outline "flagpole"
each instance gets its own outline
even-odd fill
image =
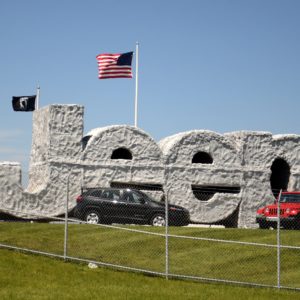
[[[38,85],[36,93],[36,110],[39,109],[39,105],[40,91],[40,86]]]
[[[134,126],[137,127],[137,123],[138,117],[137,118],[138,110],[138,52],[139,44],[140,43],[136,42],[136,63],[135,82],[135,115]]]

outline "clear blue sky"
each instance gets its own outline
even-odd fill
[[[99,80],[97,76],[96,54],[134,51],[136,41],[140,41],[139,78],[139,127],[147,132],[157,141],[167,136],[184,131],[196,129],[206,129],[222,133],[240,130],[270,131],[274,134],[283,133],[300,133],[300,0],[190,0],[112,1],[90,0],[83,1],[59,0],[44,1],[40,0],[0,0],[0,97],[1,101],[0,120],[0,161],[7,160],[22,162],[23,171],[27,171],[31,144],[32,122],[32,113],[13,112],[11,105],[11,96],[34,94],[37,84],[41,87],[41,107],[53,104],[79,104],[85,107],[85,133],[94,128],[116,124],[134,124],[134,79],[121,79]]]

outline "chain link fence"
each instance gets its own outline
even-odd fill
[[[146,184],[140,185],[121,183],[112,183],[110,188],[83,188],[76,199],[70,199],[68,182],[65,189],[65,214],[55,217],[45,213],[24,212],[16,207],[0,208],[0,247],[19,250],[87,263],[91,262],[103,266],[173,278],[229,283],[300,290],[300,231],[298,230],[300,222],[293,204],[300,203],[300,195],[288,198],[287,195],[278,190],[274,191],[270,198],[275,200],[275,194],[281,201],[274,201],[270,206],[259,211],[255,228],[237,228],[237,214],[232,214],[227,218],[227,222],[221,222],[202,224],[186,221],[187,210],[168,202],[171,190],[163,190],[163,186]],[[215,193],[238,194],[242,191],[236,188],[228,189],[210,186],[201,188],[195,187],[196,198],[205,199],[200,201],[208,201]],[[290,217],[294,208],[295,212],[294,217]]]

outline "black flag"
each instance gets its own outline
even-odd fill
[[[26,111],[24,112],[30,111],[34,111],[35,109],[36,94],[32,96],[23,96],[13,97],[12,100],[12,104],[14,111]]]

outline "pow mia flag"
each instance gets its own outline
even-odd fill
[[[16,111],[26,111],[24,112],[30,111],[34,111],[35,109],[36,95],[32,95],[34,96],[24,96],[12,97],[12,102],[13,110]]]

